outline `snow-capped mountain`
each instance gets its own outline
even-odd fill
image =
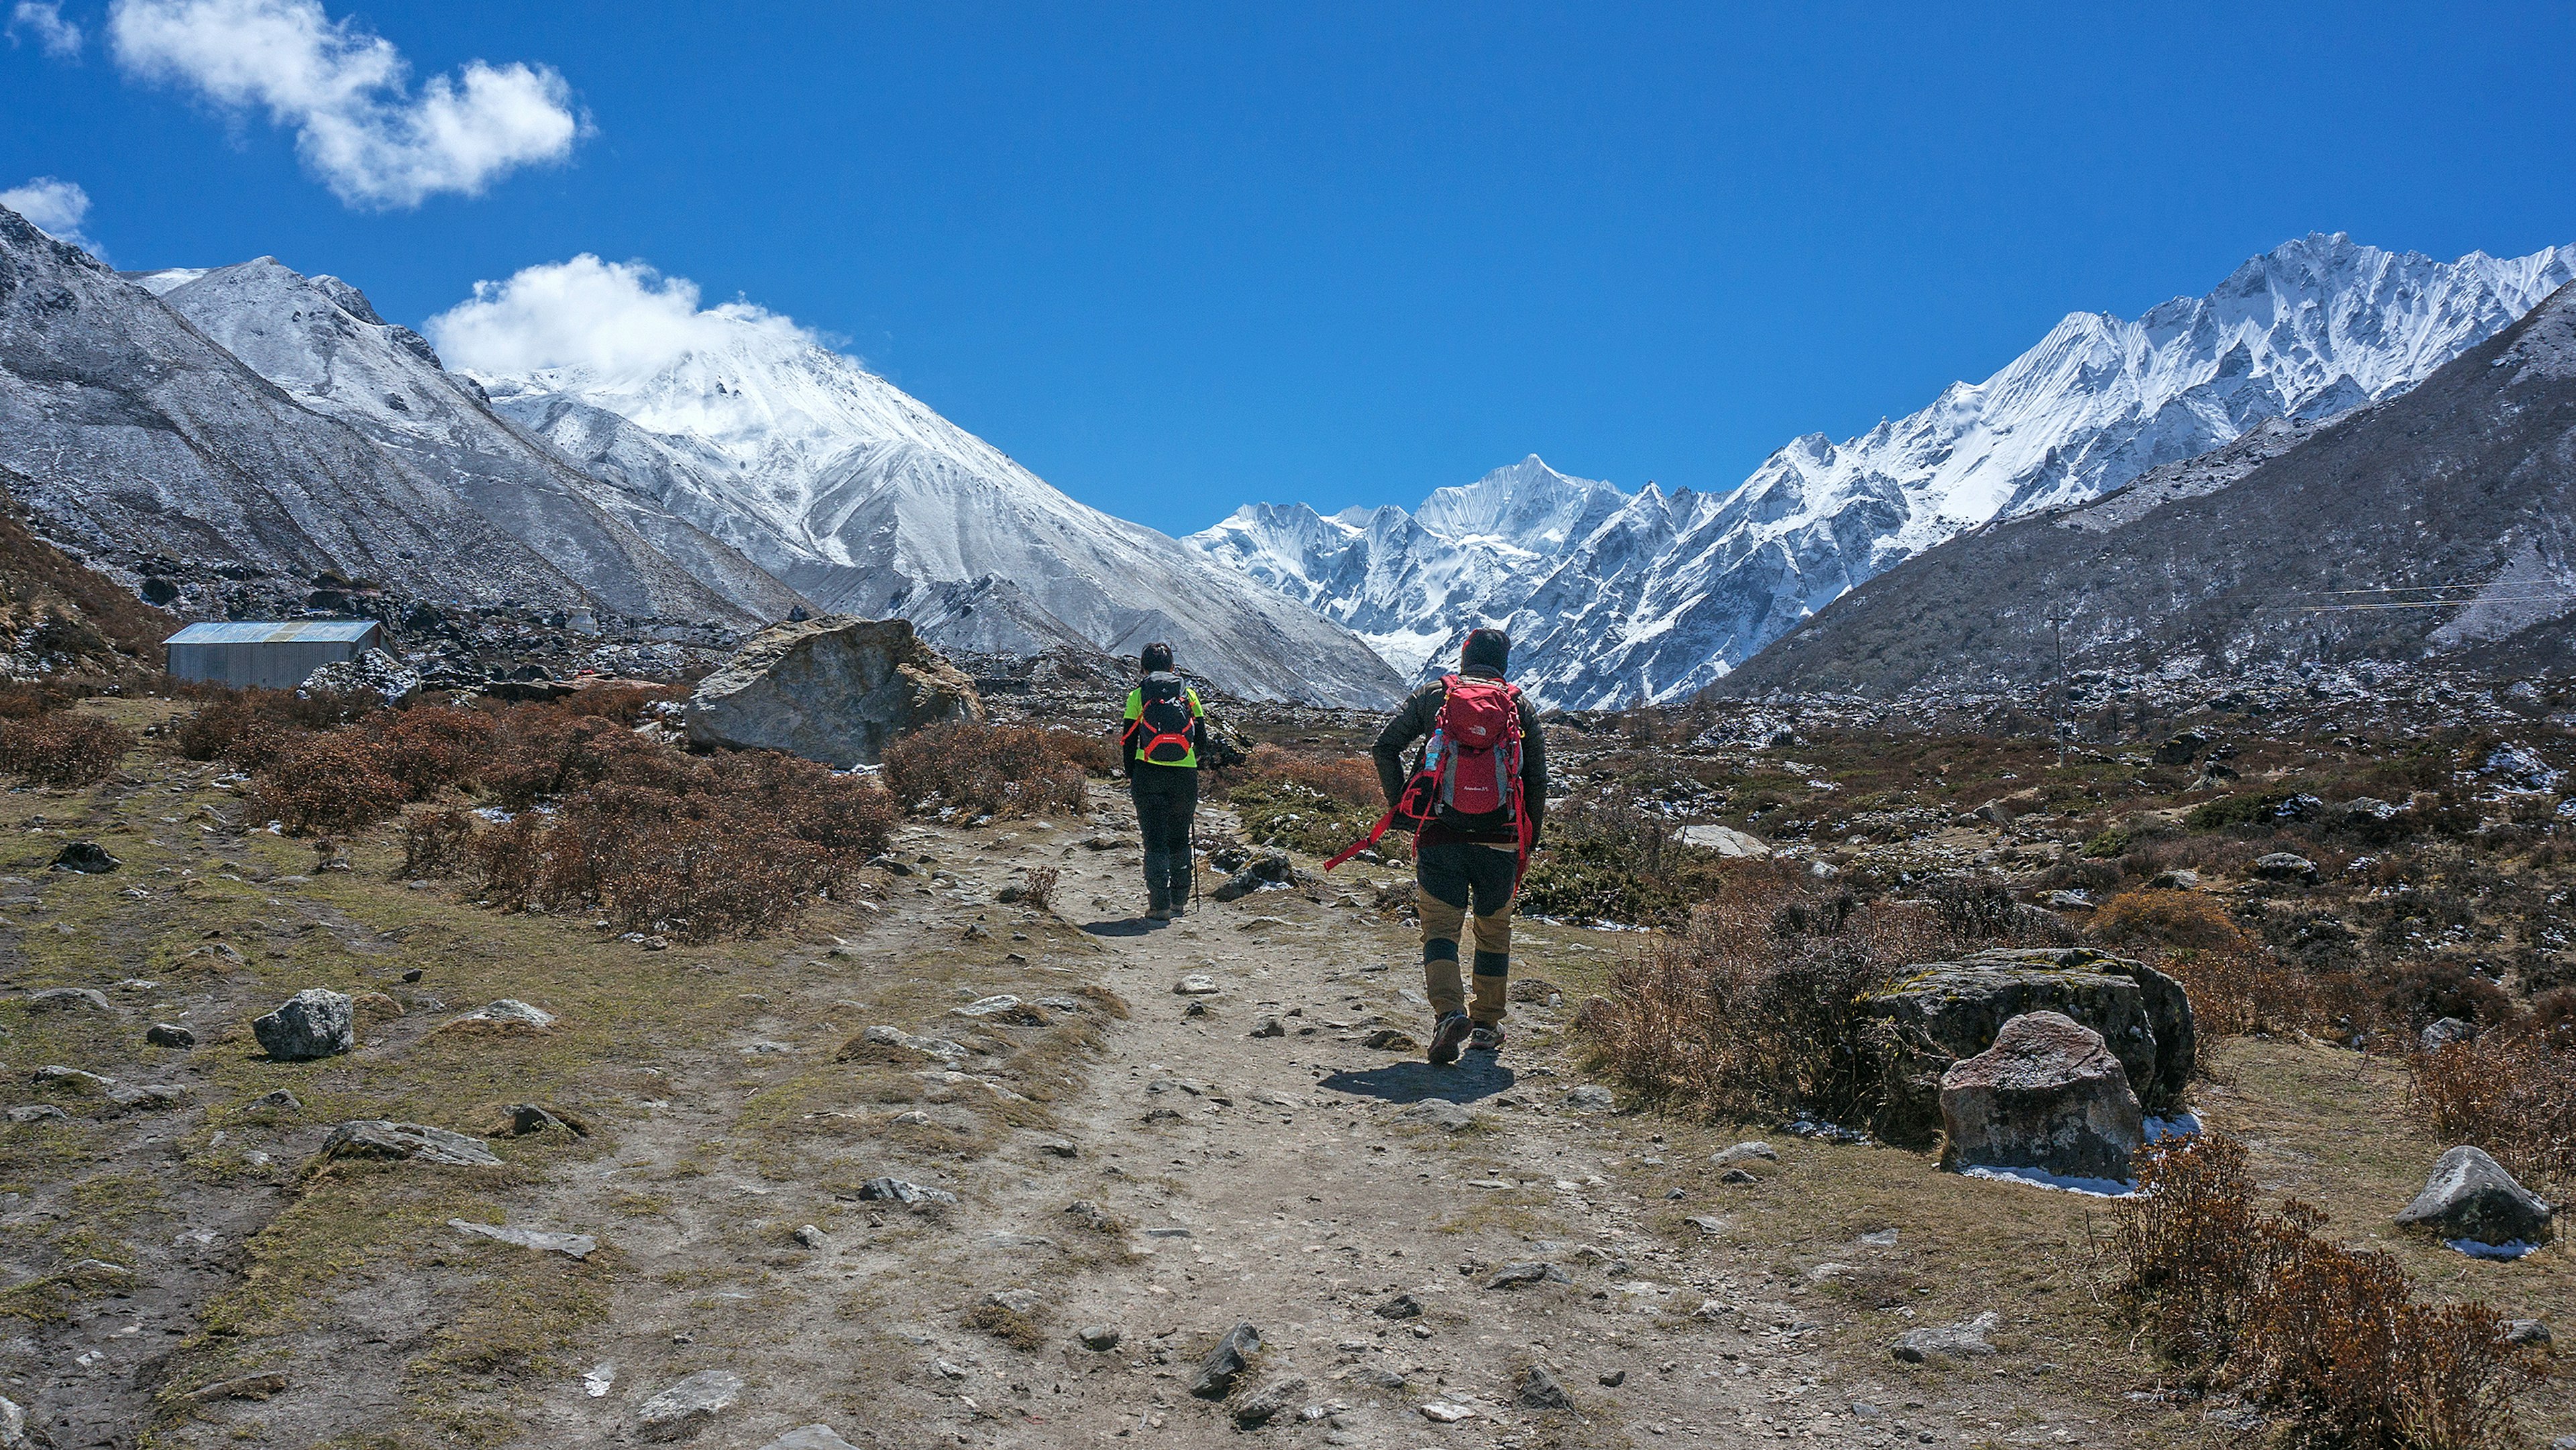
[[[1174,642],[1187,666],[1236,694],[1358,706],[1390,703],[1399,677],[1353,634],[1161,534],[1077,503],[977,437],[780,317],[734,305],[695,314],[687,347],[624,367],[591,363],[476,376],[501,410],[578,463],[729,543],[828,610],[912,617],[932,642],[957,649],[1038,650],[1072,638],[1121,655],[1159,638]]]
[[[284,579],[292,591],[325,570],[429,599],[562,605],[604,603],[591,584],[640,613],[666,608],[703,622],[757,622],[663,561],[605,553],[592,580],[576,579],[519,531],[493,519],[438,461],[383,442],[265,378],[143,287],[0,207],[0,474],[51,537],[136,574],[175,566],[217,579]],[[564,532],[593,524],[589,510],[566,503]]]
[[[412,330],[384,322],[359,290],[330,275],[308,278],[265,256],[233,266],[142,274],[132,278],[227,351],[308,408],[358,430],[403,467],[427,476],[583,585],[598,604],[627,616],[748,624],[778,619],[801,602],[795,593],[741,553],[644,499],[593,478],[498,414],[472,382],[446,372],[428,342]]]
[[[1349,627],[1401,673],[1416,676],[1474,623],[1511,613],[1557,565],[1570,547],[1586,539],[1628,499],[1609,484],[1566,477],[1533,455],[1466,486],[1439,489],[1413,514],[1391,506],[1321,516],[1305,505],[1248,504],[1221,523],[1187,540],[1269,587]]]
[[[1380,641],[1398,667],[1418,670],[1413,641],[1446,641],[1477,622],[1502,622],[1516,636],[1515,673],[1540,699],[1571,708],[1680,697],[1705,686],[1856,584],[1966,529],[2047,506],[2092,498],[2160,465],[2207,452],[2272,417],[2315,422],[2405,391],[2462,351],[2504,328],[2576,273],[2576,247],[2502,260],[2475,252],[2452,263],[2360,245],[2341,234],[2307,236],[2247,262],[2206,297],[2174,299],[2132,322],[2097,313],[2072,313],[2034,347],[1980,384],[1955,383],[1928,407],[1839,444],[1813,433],[1776,452],[1731,493],[1662,495],[1651,486],[1488,593],[1386,590],[1383,580],[1474,575],[1486,556],[1473,545],[1400,510],[1319,520],[1309,511],[1255,505],[1191,542]],[[1564,479],[1530,473],[1513,517],[1584,519],[1603,506],[1605,486]],[[1342,549],[1318,549],[1318,524],[1342,526]]]

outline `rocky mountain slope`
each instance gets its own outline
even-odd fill
[[[25,480],[13,486],[45,532],[101,560],[140,572],[209,579],[275,576],[297,584],[328,572],[420,597],[476,603],[592,604],[627,613],[749,624],[756,617],[671,563],[575,488],[570,478],[528,458],[514,476],[496,477],[459,465],[474,449],[453,441],[476,428],[479,402],[454,392],[436,402],[452,446],[432,447],[430,430],[401,435],[371,420],[401,403],[425,407],[441,390],[431,357],[409,375],[397,364],[404,349],[352,290],[333,285],[358,311],[272,263],[204,275],[185,301],[291,383],[281,387],[150,291],[0,209],[0,461]],[[265,324],[223,316],[226,300],[265,286],[288,310]],[[330,393],[335,380],[371,391],[364,405]],[[486,445],[507,443],[499,421],[481,412]]]
[[[2504,333],[2468,350],[2413,390],[2319,426],[2274,424],[2204,458],[2162,468],[2093,503],[2055,507],[1963,535],[1864,584],[1728,678],[1727,689],[1888,693],[1918,685],[2015,687],[2053,678],[2056,646],[2048,620],[2061,617],[2070,667],[2227,672],[2253,662],[2440,656],[2499,671],[2563,669],[2576,629],[2576,294],[2566,285]]]
[[[1403,667],[1483,618],[1506,623],[1519,641],[1517,672],[1540,697],[1569,708],[1681,697],[1716,680],[1836,597],[1909,557],[1988,520],[2096,497],[2154,468],[2209,452],[2270,420],[2314,422],[2402,392],[2576,276],[2576,247],[2502,260],[2475,252],[2452,263],[2360,245],[2338,234],[2306,236],[2249,261],[2207,296],[2175,299],[2130,322],[2099,313],[2072,313],[2038,345],[1980,384],[1956,383],[1926,408],[1837,445],[1818,433],[1791,442],[1732,492],[1623,495],[1525,463],[1476,485],[1481,490],[1510,474],[1520,520],[1588,520],[1589,528],[1550,544],[1545,528],[1480,536],[1439,508],[1322,517],[1300,507],[1253,506],[1190,541],[1256,578],[1353,625]],[[1498,556],[1499,545],[1542,557]]]
[[[504,412],[590,470],[721,537],[828,610],[872,616],[906,615],[941,648],[1032,653],[1073,640],[1120,655],[1168,638],[1192,666],[1241,696],[1371,706],[1392,700],[1398,677],[1351,633],[1154,531],[1077,503],[1002,453],[848,358],[771,315],[728,307],[697,315],[703,338],[676,355],[627,368],[584,364],[478,377]]]
[[[161,643],[180,626],[178,620],[144,602],[122,584],[85,566],[28,529],[23,510],[7,492],[26,481],[0,466],[0,637],[0,675],[17,678],[122,672],[138,668],[158,670],[164,662]]]

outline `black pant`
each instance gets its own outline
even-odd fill
[[[1199,792],[1196,771],[1162,767],[1141,767],[1146,773],[1131,783],[1143,844],[1143,865],[1150,906],[1160,908],[1187,901],[1191,889],[1193,853],[1190,835]]]

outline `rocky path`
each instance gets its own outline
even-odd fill
[[[1131,918],[1133,850],[1085,850],[1027,830],[1009,835],[917,831],[906,848],[957,866],[894,905],[848,952],[862,973],[957,933],[965,912],[1030,863],[1056,866],[1058,908],[1079,930],[1029,931],[999,970],[1026,1002],[1086,986],[1115,994],[1123,1019],[1082,998],[1103,1033],[1047,1111],[1012,1112],[1010,1079],[926,1069],[923,1098],[844,1113],[878,1144],[765,1158],[761,1174],[684,1172],[716,1147],[740,1148],[755,1105],[793,1083],[759,1048],[834,991],[828,978],[749,1025],[732,1061],[676,1072],[610,1160],[513,1212],[513,1223],[600,1224],[630,1265],[586,1385],[566,1379],[532,1406],[529,1444],[611,1444],[683,1434],[743,1447],[816,1423],[857,1445],[1240,1444],[1248,1431],[1299,1443],[1355,1446],[1700,1444],[1796,1435],[1882,1445],[1927,1439],[1898,1389],[1872,1388],[1829,1364],[1789,1284],[1727,1243],[1721,1220],[1664,1186],[1665,1150],[1653,1119],[1617,1115],[1554,1046],[1572,1007],[1545,991],[1548,956],[1603,951],[1576,932],[1533,930],[1510,1050],[1437,1070],[1380,1032],[1421,1033],[1426,1013],[1410,936],[1350,893],[1271,891],[1158,927]],[[917,1020],[872,1022],[924,1042],[989,1028],[932,1004]],[[653,1184],[648,1211],[617,1223],[623,1181]],[[927,1189],[924,1203],[888,1200],[868,1176]],[[908,1134],[959,1137],[953,1152],[925,1151]]]

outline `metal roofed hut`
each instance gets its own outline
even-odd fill
[[[166,640],[168,673],[179,679],[240,687],[297,688],[322,665],[356,659],[368,649],[383,647],[382,627],[372,620],[320,620],[316,621],[200,623],[188,626]]]

